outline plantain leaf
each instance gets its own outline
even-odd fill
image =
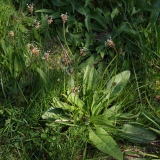
[[[19,27],[20,31],[24,33],[28,31],[28,30],[24,25],[20,24],[19,23]]]
[[[85,0],[85,5],[83,6],[87,7],[90,3],[91,0]]]
[[[99,104],[92,106],[92,115],[98,115],[103,108],[108,106],[114,99],[118,97],[122,90],[124,88],[128,81],[130,76],[130,71],[125,71],[123,72],[118,74],[112,78],[111,79],[108,83],[107,85],[107,89],[105,90],[104,90],[103,94],[107,96],[102,97],[101,102],[100,100]],[[108,105],[104,104],[107,100],[107,104]],[[106,111],[107,113],[107,110]],[[116,110],[115,111],[116,113]]]
[[[35,39],[40,42],[41,37],[40,36],[36,28],[34,28],[33,31]]]
[[[89,138],[94,145],[101,151],[107,154],[108,154],[114,158],[118,160],[123,160],[123,156],[119,147],[113,138],[102,128],[97,128],[97,129],[93,131],[91,128],[89,131]]]
[[[56,106],[56,108],[59,108],[70,111],[74,111],[75,109],[75,107],[68,104],[60,101],[60,100],[55,97],[53,99],[53,106]]]
[[[40,10],[36,10],[35,12],[44,13],[54,13],[54,10],[48,9],[38,9]]]
[[[90,91],[93,91],[96,86],[95,84],[96,78],[98,75],[97,76],[96,71],[93,66],[87,65],[87,66],[84,71],[83,82],[83,94],[84,96],[89,94]]]
[[[85,19],[85,24],[88,31],[90,31],[91,25],[90,20],[91,22],[91,16],[89,15],[87,15]]]
[[[86,33],[88,32],[85,33],[86,41],[84,48],[88,48],[91,44],[92,46],[93,34],[94,33],[90,32]]]
[[[85,104],[84,103],[81,99],[79,99],[78,95],[74,94],[75,93],[71,93],[68,95],[63,95],[66,99],[67,97],[67,101],[81,109],[83,108]]]
[[[63,109],[52,107],[51,107],[42,115],[42,119],[48,120],[47,121],[47,125],[49,126],[53,126],[51,127],[56,126],[57,126],[58,123],[64,124],[66,125],[73,126],[73,120],[71,120],[71,117],[65,113]]]
[[[156,32],[157,36],[156,34],[157,38],[157,52],[159,56],[160,54],[160,42],[159,44],[160,40],[160,25],[157,25],[156,28]]]
[[[155,4],[154,3],[154,7],[158,9],[159,10],[152,11],[150,19],[150,23],[151,25],[155,23],[156,23],[156,22],[158,19],[160,11],[160,1],[158,0],[157,0]]]
[[[118,96],[121,92],[123,88],[124,88],[128,81],[130,77],[130,71],[124,71],[120,73],[115,76],[108,82],[106,91],[108,92],[106,97],[105,97],[103,101],[108,100],[106,99],[110,99],[112,100]]]
[[[74,14],[76,3],[76,1],[72,0],[68,0],[66,1],[70,2],[71,6],[72,5],[73,12]]]
[[[98,54],[99,55],[93,54],[86,60],[84,61],[86,62],[84,62],[78,66],[80,69],[80,70],[84,70],[88,65],[93,65],[93,64],[98,62],[101,58],[102,57]]]
[[[120,114],[117,112],[121,109],[121,105],[115,105],[111,107],[106,109],[104,113],[103,114],[107,115],[105,116],[109,118],[112,117],[114,118],[115,117]]]
[[[67,4],[65,3],[64,3],[59,0],[52,0],[52,4],[55,6],[65,6]]]
[[[112,21],[117,15],[118,15],[119,11],[117,7],[115,8],[114,8],[111,14]]]
[[[104,27],[105,30],[107,28],[106,21],[105,17],[100,14],[102,14],[102,10],[98,8],[97,7],[95,11],[91,10],[93,11],[89,11],[92,12],[90,14],[92,19],[96,20],[100,25]]]
[[[155,140],[157,136],[152,132],[142,127],[137,127],[133,125],[129,124],[124,124],[121,131],[122,131],[122,137],[123,137],[134,143],[147,143],[147,142]]]
[[[81,14],[86,16],[89,15],[90,15],[90,11],[89,7],[84,7],[83,5],[77,4],[75,9]]]
[[[90,117],[90,122],[94,124],[108,127],[113,127],[113,125],[111,121],[107,119],[109,118],[105,115],[96,115],[98,116],[94,116]]]
[[[47,119],[54,120],[61,117],[61,115],[64,115],[65,114],[63,110],[60,108],[51,107],[42,115],[42,119]]]
[[[41,69],[37,67],[36,69],[40,77],[44,83],[45,84],[47,84],[47,80],[46,75]]]

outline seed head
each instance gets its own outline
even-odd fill
[[[34,23],[34,27],[38,29],[39,27],[40,29],[40,22],[35,21]]]
[[[52,17],[48,16],[50,17],[47,18],[48,24],[51,24],[53,21]]]
[[[79,92],[79,87],[75,87],[74,88],[73,87],[71,91],[73,92],[71,93],[78,94]]]
[[[27,7],[31,14],[33,13],[34,6],[33,8],[34,4],[33,3],[31,4],[27,4]]]
[[[12,31],[10,31],[9,34],[11,37],[14,37],[14,32]]]
[[[80,49],[80,56],[86,56],[87,52],[86,54],[86,49],[82,48],[84,49]]]
[[[107,39],[107,43],[106,41],[105,44],[112,48],[116,47],[115,46],[115,45],[111,38]]]
[[[61,14],[61,17],[64,24],[68,19],[68,17],[67,13],[65,14]]]
[[[49,60],[49,53],[48,52],[44,52],[43,57],[42,55],[42,59],[47,60]]]
[[[37,49],[39,48],[32,46],[34,45],[30,45],[30,50],[31,54],[36,55],[34,56],[38,56],[40,52],[41,51]]]

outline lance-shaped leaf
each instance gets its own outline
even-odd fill
[[[123,137],[134,143],[146,143],[150,141],[152,141],[156,139],[156,135],[152,132],[142,127],[138,127],[130,124],[124,124],[121,131],[122,131],[122,137]]]
[[[45,119],[53,121],[55,120],[63,117],[64,114],[65,116],[65,113],[62,109],[53,107],[51,107],[42,115],[42,119]]]
[[[126,85],[130,77],[130,71],[125,71],[123,72],[122,72],[111,78],[107,85],[107,87],[104,91],[103,94],[106,96],[103,96],[100,102],[96,106],[92,107],[92,115],[98,115],[103,108],[106,107],[107,110],[107,108],[112,101],[119,96],[122,90]],[[107,102],[106,104],[104,103]]]
[[[84,71],[83,84],[83,94],[84,96],[89,94],[91,90],[92,92],[96,86],[96,82],[95,84],[98,75],[97,75],[95,70],[93,66],[90,66],[88,64]]]
[[[63,94],[63,95],[67,100],[69,102],[73,105],[76,107],[74,108],[84,109],[85,105],[85,103],[78,97],[79,96],[73,93],[71,93],[68,95]]]
[[[52,2],[54,6],[63,6],[67,4],[65,3],[64,3],[59,0],[54,0],[50,1]]]
[[[105,115],[96,115],[98,116],[93,116],[89,118],[91,124],[92,123],[96,125],[105,127],[110,130],[112,129],[113,131],[115,127],[114,128],[113,121],[109,120],[107,116]]]
[[[89,134],[89,138],[94,145],[101,151],[107,154],[108,154],[114,158],[118,160],[123,160],[123,156],[119,147],[113,138],[102,128],[97,128],[97,130],[94,130],[90,129]]]
[[[128,81],[130,77],[130,71],[124,71],[118,74],[112,78],[111,79],[108,83],[107,86],[106,92],[108,92],[106,97],[105,97],[104,101],[108,99],[111,99],[109,100],[116,98],[121,92],[123,88],[124,88]]]
[[[42,115],[42,119],[48,120],[47,121],[47,125],[49,126],[53,126],[51,127],[58,125],[59,123],[71,126],[76,126],[72,123],[74,123],[74,119],[73,121],[70,116],[64,112],[64,110],[60,108],[51,107]]]
[[[53,99],[53,106],[57,107],[55,108],[60,108],[66,110],[71,111],[75,110],[75,107],[70,105],[66,103],[61,101],[55,97]]]

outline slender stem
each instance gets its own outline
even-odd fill
[[[109,67],[116,58],[117,58],[118,54],[118,53],[115,47],[113,48],[116,53],[115,57],[114,57],[108,65],[103,73],[102,78],[103,81],[104,76],[106,73]]]
[[[4,97],[6,98],[6,94],[4,89],[2,77],[2,73],[0,78],[1,84],[1,86]]]
[[[73,55],[70,49],[66,40],[66,36],[65,27],[65,22],[63,22],[63,35],[65,44],[71,56]]]

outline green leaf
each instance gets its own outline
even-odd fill
[[[160,130],[158,129],[154,129],[156,128],[149,127],[149,129],[156,133],[156,134],[160,136]]]
[[[39,75],[44,83],[47,84],[47,80],[46,75],[41,69],[37,67],[36,69],[39,74]]]
[[[160,11],[160,10],[155,10],[157,11],[153,11],[150,18],[150,22],[151,24],[155,23],[158,19]],[[155,8],[160,9],[160,1],[158,0],[157,1],[154,6]]]
[[[83,6],[87,7],[90,3],[91,0],[85,0],[85,5]]]
[[[133,119],[138,118],[139,114],[140,113],[135,114],[129,113],[121,113],[119,117],[119,119],[126,120],[128,119],[129,120]]]
[[[70,111],[70,112],[75,110],[75,107],[63,102],[58,99],[59,98],[54,97],[53,100],[53,106],[56,106],[54,107],[59,108]]]
[[[157,54],[160,55],[160,42],[159,44],[160,40],[160,25],[158,25],[156,26],[156,30],[157,44]]]
[[[68,92],[70,93],[75,86],[75,81],[73,76],[69,76],[71,77],[69,78],[67,88],[68,86]]]
[[[51,107],[42,115],[42,119],[43,119],[47,120],[47,124],[48,126],[52,126],[52,127],[57,125],[59,123],[71,126],[74,126],[73,123],[75,121],[71,120],[70,116],[65,113],[62,109],[53,107]]]
[[[88,31],[90,31],[91,25],[90,20],[91,22],[91,16],[89,15],[87,15],[85,19],[85,24]]]
[[[152,160],[154,159],[146,158],[134,158],[134,160]],[[135,154],[136,154],[136,153],[135,152]],[[156,159],[155,158],[155,160],[156,160]]]
[[[55,6],[65,6],[67,4],[65,3],[64,3],[59,0],[52,0],[52,4]]]
[[[121,109],[121,105],[115,105],[111,107],[106,109],[104,113],[103,114],[107,115],[105,116],[109,118],[112,117],[114,118],[119,115],[118,111]]]
[[[142,127],[137,127],[130,124],[124,124],[121,131],[122,131],[122,137],[123,137],[134,143],[147,143],[147,142],[155,140],[157,136],[152,132]]]
[[[112,21],[116,16],[117,16],[119,12],[118,8],[114,8],[111,14]]]
[[[33,31],[35,39],[40,42],[41,37],[40,36],[36,28],[34,28]]]
[[[81,44],[82,44],[84,40],[83,41],[84,34],[83,33],[77,34],[75,34],[69,33],[70,38],[69,36],[68,38],[68,42],[72,44],[73,45],[77,46],[81,46]]]
[[[65,114],[63,110],[59,108],[51,107],[42,115],[42,119],[47,119],[54,120],[58,118],[63,117],[61,116]]]
[[[74,94],[75,93],[71,93],[68,95],[63,95],[66,99],[67,97],[67,101],[71,103],[72,105],[76,105],[78,108],[82,109],[83,108],[85,104],[84,103],[81,99],[79,99],[78,95]]]
[[[92,19],[96,20],[100,25],[104,27],[105,30],[107,27],[106,22],[106,18],[105,20],[104,16],[100,15],[102,14],[102,10],[98,8],[97,7],[95,11],[92,10],[90,14]]]
[[[97,129],[93,131],[94,130],[90,129],[89,134],[89,138],[94,145],[101,151],[107,154],[108,154],[114,158],[118,160],[123,160],[123,156],[119,147],[113,138],[102,128],[97,128]]]
[[[86,41],[84,48],[89,48],[90,45],[92,45],[93,35],[93,33],[91,32],[87,33],[86,31],[85,35],[86,39],[85,41]]]
[[[50,9],[39,9],[41,10],[37,10],[34,12],[45,13],[54,13],[54,11]]]
[[[98,115],[99,113],[103,108],[108,106],[113,100],[119,96],[123,88],[124,88],[128,81],[130,76],[130,71],[125,71],[123,72],[118,74],[112,78],[111,79],[108,83],[107,86],[107,90],[106,88],[103,92],[103,94],[107,96],[102,97],[101,102],[100,100],[99,104],[92,106],[92,115]],[[103,104],[106,102],[107,100],[107,104]]]
[[[98,55],[92,54],[87,60],[78,66],[81,70],[83,70],[89,65],[93,65],[93,64],[98,62],[101,58],[100,55]]]
[[[71,6],[72,5],[73,12],[74,14],[76,3],[76,1],[74,0],[68,0],[66,1],[70,2]]]
[[[106,91],[108,92],[104,100],[104,101],[108,99],[112,99],[112,100],[116,98],[121,92],[123,88],[124,88],[128,81],[130,77],[130,71],[124,71],[120,73],[115,76],[108,82]]]
[[[59,18],[61,14],[60,12],[54,12],[52,15],[53,19]]]
[[[84,96],[89,94],[90,90],[91,92],[95,86],[94,85],[96,72],[93,66],[89,66],[89,65],[85,68],[84,72],[83,81],[83,94]]]
[[[108,121],[108,116],[104,115],[97,115],[99,116],[94,116],[90,117],[90,122],[96,125],[99,125],[107,127],[113,127],[113,125],[111,121],[109,119]]]
[[[28,30],[24,25],[20,24],[19,23],[19,27],[20,31],[24,33],[28,31]]]
[[[83,5],[77,4],[75,9],[81,14],[86,16],[89,15],[90,15],[90,11],[89,7],[84,7]]]
[[[122,25],[118,28],[117,28],[112,32],[112,36],[111,37],[113,38],[119,35],[124,31],[126,30],[127,26],[127,24],[126,23],[122,23]]]
[[[105,52],[105,45],[104,44],[97,47],[96,48],[97,53],[100,53],[102,60],[104,58]]]

